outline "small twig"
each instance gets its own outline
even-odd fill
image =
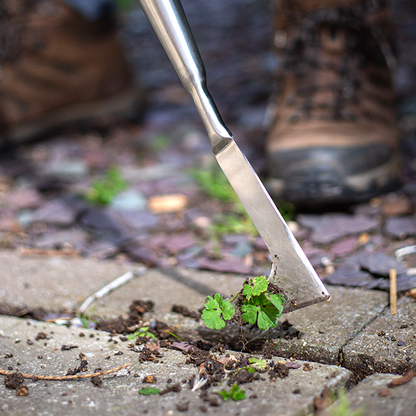
[[[40,375],[33,375],[20,373],[24,379],[40,380],[50,380],[57,381],[72,380],[79,379],[90,378],[98,376],[103,376],[112,373],[116,372],[127,367],[132,364],[124,364],[115,368],[94,373],[90,374],[82,374],[63,376],[52,376],[48,375],[44,376]],[[6,375],[4,376],[15,374],[15,371],[9,371],[0,369],[0,375]]]
[[[390,303],[391,315],[393,315],[397,313],[397,276],[396,269],[392,268],[391,270],[390,268]]]
[[[107,294],[123,285],[129,281],[134,277],[139,275],[144,274],[147,269],[143,266],[138,269],[138,270],[134,272],[130,271],[117,278],[92,295],[87,298],[78,310],[79,314],[83,313],[93,302],[107,295]]]

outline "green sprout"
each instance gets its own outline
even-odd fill
[[[351,408],[351,404],[344,391],[342,389],[338,395],[338,399],[334,405],[327,409],[330,416],[362,416],[365,410],[361,407],[354,411]]]
[[[201,318],[209,328],[220,330],[225,327],[225,321],[231,319],[235,313],[235,306],[230,302],[238,297],[242,302],[241,307],[242,317],[243,321],[249,324],[257,324],[258,328],[265,330],[277,326],[278,318],[282,315],[285,299],[282,294],[273,294],[268,292],[268,279],[264,276],[259,276],[249,280],[243,287],[243,290],[238,293],[230,301],[224,300],[222,296],[217,293],[213,297],[207,297],[208,301],[204,304],[205,308],[204,307]]]
[[[160,391],[161,390],[154,387],[149,387],[147,388],[143,388],[139,390],[139,394],[146,395],[158,394]]]
[[[87,191],[86,195],[86,199],[90,202],[95,205],[107,205],[111,203],[117,194],[126,189],[127,183],[122,176],[119,168],[115,167],[110,167],[107,171],[104,177],[98,178],[93,181],[90,188]]]
[[[95,307],[93,307],[88,315],[86,313],[82,313],[78,314],[78,318],[79,318],[83,327],[83,328],[87,329],[90,327],[90,323],[92,322],[96,323],[96,321],[92,320],[92,315],[95,309]]]
[[[264,359],[259,359],[252,357],[250,357],[248,361],[249,361],[250,365],[250,368],[254,368],[256,370],[263,371],[266,369],[267,365],[267,361]]]
[[[204,170],[196,169],[191,172],[194,178],[202,190],[210,197],[221,202],[226,203],[234,203],[238,201],[238,199],[234,191],[223,172],[222,172],[218,166],[213,165],[208,169]]]
[[[239,387],[237,383],[235,383],[232,387],[230,391],[228,393],[225,389],[220,391],[218,394],[220,394],[224,400],[225,401],[231,399],[235,401],[237,401],[245,399],[246,397],[245,391]]]
[[[149,327],[148,326],[144,326],[135,330],[134,333],[126,335],[128,340],[132,340],[138,337],[143,337],[149,338],[156,339],[156,337],[153,333],[149,331]]]

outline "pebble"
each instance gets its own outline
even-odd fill
[[[56,199],[47,203],[42,206],[31,215],[29,222],[33,223],[40,222],[50,225],[65,227],[72,225],[76,220],[76,213],[61,199]]]
[[[115,196],[109,207],[114,210],[119,211],[145,211],[147,204],[147,199],[144,195],[137,191],[130,189],[119,194]]]
[[[54,162],[47,166],[46,165],[45,174],[48,176],[54,177],[68,181],[74,182],[85,178],[88,174],[88,169],[87,165],[84,160],[78,159],[80,160],[58,161]]]
[[[385,227],[385,232],[391,236],[398,239],[403,239],[412,236],[416,236],[416,222],[414,216],[405,216],[401,217],[391,217],[386,220]]]

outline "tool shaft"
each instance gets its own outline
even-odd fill
[[[192,96],[199,114],[206,128],[214,154],[218,152],[233,140],[230,132],[225,125],[207,88],[206,81],[206,70],[182,6],[179,0],[138,0],[184,87]]]

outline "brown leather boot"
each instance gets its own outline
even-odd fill
[[[90,22],[58,0],[7,0],[0,3],[0,147],[16,144],[25,140],[39,136],[61,125],[98,118],[102,119],[110,115],[130,117],[134,115],[141,100],[141,96],[134,84],[120,45],[115,33],[115,25],[113,19],[106,19],[96,22]]]
[[[388,62],[393,56],[388,47],[390,34],[385,5],[366,7],[366,2],[349,0],[297,1],[281,1],[276,20],[276,44],[283,49],[282,70],[278,81],[280,93],[277,99],[277,112],[267,140],[267,153],[271,177],[271,192],[300,205],[350,203],[366,200],[392,186],[398,180],[398,133],[395,117],[395,100]]]

